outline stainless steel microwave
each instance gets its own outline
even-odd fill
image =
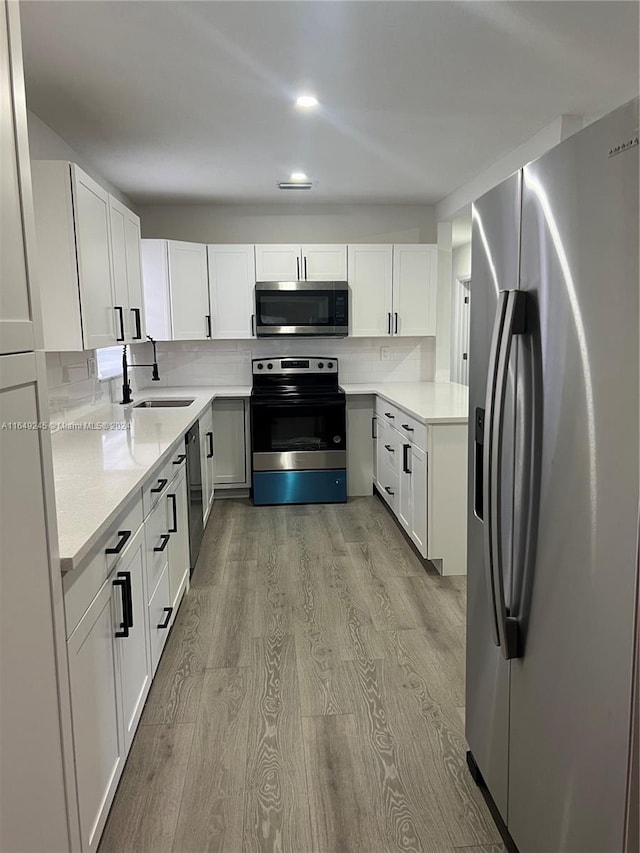
[[[346,281],[299,281],[271,282],[258,281],[255,287],[255,330],[257,337],[295,336],[300,337],[322,336],[333,337],[343,337],[348,335],[349,301],[349,287]]]

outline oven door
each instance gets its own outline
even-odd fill
[[[348,287],[346,283],[326,282],[259,282],[256,286],[255,296],[256,332],[257,337],[292,336],[346,336],[348,332]]]
[[[346,465],[345,399],[308,399],[297,397],[286,399],[278,398],[258,399],[251,397],[251,426],[253,471],[262,471],[344,469]]]

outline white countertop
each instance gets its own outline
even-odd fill
[[[251,386],[226,386],[220,387],[147,388],[136,393],[134,403],[128,406],[107,405],[79,419],[74,423],[91,426],[83,429],[62,429],[52,434],[52,442],[60,561],[62,571],[66,572],[78,566],[121,511],[135,491],[140,488],[153,469],[167,460],[172,447],[196,421],[204,409],[215,398],[250,397]],[[195,399],[188,407],[147,409],[133,407],[140,401],[159,397]]]
[[[62,572],[71,571],[82,562],[150,474],[169,457],[171,449],[198,418],[207,405],[217,398],[249,398],[251,386],[148,388],[138,392],[132,406],[107,405],[76,421],[91,428],[58,430],[52,436],[60,560]],[[401,383],[342,384],[347,396],[368,394],[381,396],[425,424],[450,423],[466,423],[468,418],[468,388],[454,383],[415,382]],[[188,407],[148,409],[133,407],[140,401],[160,397],[177,398],[184,397],[195,398]]]
[[[447,382],[417,382],[375,383],[341,384],[346,395],[377,395],[398,407],[424,424],[453,423],[468,423],[468,386]]]

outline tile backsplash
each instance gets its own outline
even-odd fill
[[[161,386],[210,385],[251,385],[251,358],[284,355],[306,355],[333,356],[339,359],[339,376],[342,383],[353,383],[377,381],[427,381],[435,379],[435,338],[347,338],[339,339],[250,340],[158,342],[157,351]],[[151,361],[151,345],[136,346],[136,355],[145,362]],[[150,378],[139,371],[137,377],[139,386],[150,385]],[[389,348],[388,359],[381,359],[381,347]]]
[[[112,384],[118,384],[120,380],[99,381],[95,374],[95,351],[85,351],[83,352],[51,352],[46,354],[49,408],[51,418],[59,420],[72,420],[98,407],[110,402],[112,398]]]

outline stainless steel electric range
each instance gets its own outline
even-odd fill
[[[252,485],[254,505],[345,502],[347,498],[346,471],[346,430],[345,395],[338,385],[338,359],[329,357],[278,357],[254,359],[252,363],[253,385],[251,399]]]

